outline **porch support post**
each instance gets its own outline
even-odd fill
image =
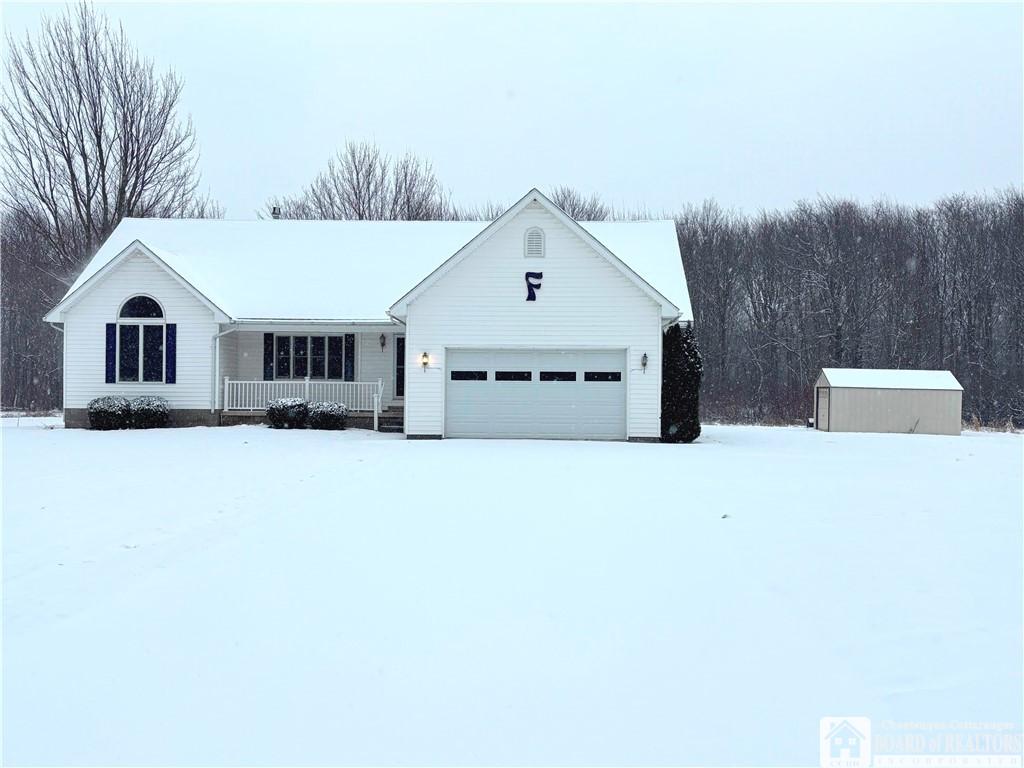
[[[215,382],[220,370],[221,336],[218,333],[215,339],[214,369],[215,371],[214,378]],[[220,409],[221,407],[221,394],[218,387],[215,392],[214,404],[215,410]]]

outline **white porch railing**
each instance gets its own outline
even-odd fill
[[[264,410],[270,400],[288,397],[296,397],[311,401],[319,401],[343,403],[352,411],[373,412],[376,417],[379,412],[383,391],[383,381],[379,379],[375,382],[364,382],[317,380],[240,381],[224,377],[224,409],[231,411],[251,411]]]

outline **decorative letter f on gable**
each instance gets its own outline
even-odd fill
[[[527,289],[527,301],[536,301],[536,290],[540,290],[541,286],[540,282],[543,278],[543,272],[525,272],[525,278]]]

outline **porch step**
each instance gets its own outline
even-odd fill
[[[381,431],[402,431],[404,423],[404,417],[401,415],[395,415],[388,412],[383,412],[378,419],[378,429]],[[373,415],[360,412],[355,414],[349,414],[346,423],[349,428],[369,429],[373,429]]]

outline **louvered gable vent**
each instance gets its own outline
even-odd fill
[[[542,257],[545,255],[544,250],[544,233],[542,229],[534,227],[527,230],[525,234],[525,257]]]

